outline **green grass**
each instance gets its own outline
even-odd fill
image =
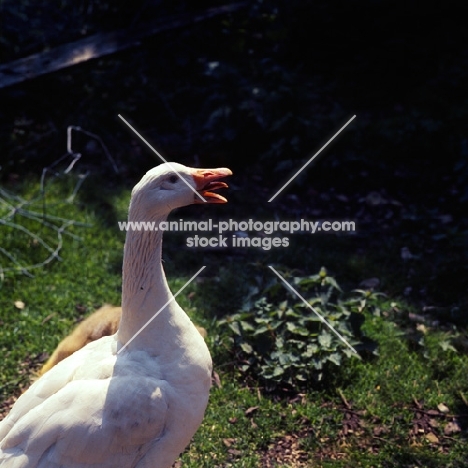
[[[462,330],[429,327],[419,332],[403,318],[408,311],[418,312],[417,307],[395,298],[382,297],[376,301],[377,312],[366,311],[365,333],[379,343],[379,356],[360,361],[354,358],[337,369],[331,386],[304,390],[300,395],[270,394],[263,391],[262,384],[243,381],[232,365],[229,352],[219,347],[217,317],[236,310],[248,285],[266,261],[261,255],[242,256],[235,252],[200,252],[180,248],[184,240],[179,236],[166,236],[164,258],[171,288],[176,291],[201,264],[207,264],[207,279],[193,283],[178,299],[197,324],[205,327],[221,386],[214,386],[204,422],[182,458],[182,467],[259,467],[268,448],[287,436],[299,435],[298,445],[308,456],[308,466],[332,468],[359,467],[465,467],[468,406],[468,356],[461,350],[455,351],[440,344],[449,343]],[[75,203],[51,205],[64,199],[68,187],[50,192],[48,201],[54,214],[88,224],[68,228],[82,240],[65,237],[60,260],[33,271],[33,278],[17,273],[6,273],[0,284],[0,351],[0,402],[27,387],[33,371],[43,359],[42,353],[50,352],[79,319],[104,303],[120,304],[120,272],[124,237],[113,220],[125,220],[129,190],[106,194],[108,216],[103,215],[103,204],[96,205],[79,197]],[[446,404],[450,415],[460,415],[461,434],[444,435],[444,428],[451,418],[438,414],[432,430],[439,440],[432,444],[423,433],[412,435],[417,409],[426,412],[437,409],[438,404]],[[335,271],[339,269],[338,256],[343,260],[349,246],[346,239],[334,238],[335,248],[315,254],[312,245],[299,244],[289,253],[292,266],[300,266],[303,258],[313,258],[318,265],[332,264]],[[361,260],[351,254],[343,268],[346,286],[357,287],[360,280],[372,276],[367,269],[380,270],[371,257]],[[36,246],[2,226],[0,233],[1,247],[17,250],[26,259],[38,256]],[[351,433],[344,434],[347,418],[357,417],[360,426]],[[32,194],[37,185],[29,183],[21,192],[25,198]],[[399,244],[392,244],[387,249],[397,251]],[[22,301],[25,308],[18,308],[15,301]],[[315,264],[311,267],[310,275],[318,270]],[[332,242],[323,239],[316,242],[324,244]],[[358,277],[353,286],[352,275]],[[382,280],[391,282],[391,275]]]

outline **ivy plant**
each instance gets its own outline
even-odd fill
[[[265,286],[259,285],[252,289],[241,311],[220,321],[220,325],[237,368],[247,376],[259,379],[265,386],[268,391],[278,388],[301,388],[323,379],[345,360],[353,356],[360,357],[352,350],[375,350],[375,346],[363,337],[360,329],[364,319],[363,310],[366,306],[366,291],[356,291],[354,296],[347,299],[342,298],[343,294],[335,279],[327,274],[323,267],[318,274],[304,277],[295,277],[285,274],[287,281],[307,301],[308,306],[295,294],[285,288],[281,281],[273,277]],[[323,318],[339,334],[341,338],[323,322]]]

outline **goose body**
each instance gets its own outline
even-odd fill
[[[44,374],[61,361],[89,343],[102,337],[116,334],[121,320],[122,308],[106,304],[95,311],[75,327],[70,334],[63,339],[59,344],[45,364],[41,367],[37,374],[39,376]],[[205,338],[207,334],[204,328],[196,325],[198,332]]]
[[[161,263],[162,231],[128,231],[124,251],[122,293],[122,317],[117,333],[92,342],[59,363],[34,383],[17,401],[6,418],[0,424],[0,467],[5,468],[169,468],[185,448],[202,421],[208,400],[212,366],[210,354],[202,336],[175,300],[168,286]],[[193,169],[174,163],[165,163],[149,171],[134,188],[129,209],[129,221],[164,221],[172,209],[199,201],[195,189],[210,203],[224,203],[226,199],[208,190],[225,187],[218,179],[232,173],[227,169]]]

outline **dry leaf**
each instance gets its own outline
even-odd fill
[[[41,324],[43,325],[44,324],[56,315],[56,313],[54,312],[50,314],[42,320]]]
[[[254,412],[258,410],[259,406],[249,407],[245,412],[245,415],[248,416],[252,415]]]
[[[420,323],[416,325],[416,329],[421,332],[421,333],[426,334],[428,330],[426,326],[423,324]]]
[[[450,411],[448,407],[445,404],[441,403],[437,405],[438,410],[442,413],[448,413]]]
[[[432,418],[430,419],[429,420],[429,425],[434,428],[437,428],[439,425],[438,421],[436,419]]]
[[[230,447],[237,442],[237,439],[233,438],[224,438],[223,441],[224,445],[229,448]]]
[[[212,380],[215,385],[217,388],[221,388],[222,386],[219,375],[216,371],[213,371],[212,376]]]
[[[457,421],[453,421],[455,422],[450,422],[445,426],[444,430],[444,434],[448,436],[449,435],[450,435],[461,432],[461,428]]]
[[[229,449],[228,452],[230,454],[234,456],[234,457],[238,457],[242,455],[242,451],[234,449]]]
[[[383,434],[389,433],[388,432],[388,428],[384,426],[380,425],[378,426],[376,426],[373,428],[373,432],[374,436],[380,436]]]
[[[425,436],[428,441],[432,443],[438,443],[439,441],[438,437],[435,434],[431,432],[430,432]]]

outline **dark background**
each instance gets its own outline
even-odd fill
[[[99,197],[96,187],[129,188],[146,170],[160,162],[116,116],[121,113],[169,160],[200,166],[228,166],[234,170],[231,212],[268,217],[292,215],[300,217],[356,220],[360,229],[353,240],[334,245],[335,258],[328,261],[334,271],[352,284],[369,276],[378,276],[385,291],[404,296],[422,306],[439,307],[444,318],[466,322],[467,292],[468,114],[468,36],[465,18],[453,2],[386,1],[382,0],[330,1],[249,1],[238,11],[160,34],[144,40],[130,49],[0,89],[0,181],[12,190],[30,175],[37,176],[66,152],[66,128],[73,124],[100,137],[120,169],[116,175],[98,141],[81,134],[74,139],[74,150],[83,153],[76,171],[90,170],[91,176],[83,190],[84,201]],[[148,20],[159,19],[167,23],[223,5],[219,2],[149,1],[55,1],[45,2],[8,0],[1,2],[0,58],[5,63],[92,35],[128,27],[129,36]],[[271,204],[265,203],[277,189],[355,113],[358,118]],[[367,259],[359,266],[343,266],[350,253]],[[408,248],[415,258],[411,265],[401,259],[401,248]],[[319,239],[317,248],[330,246]],[[299,249],[295,261],[301,261]]]

